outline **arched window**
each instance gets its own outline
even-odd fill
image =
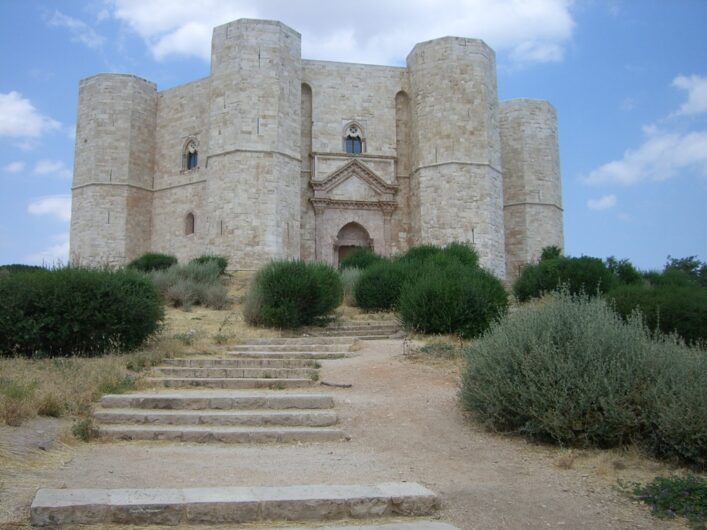
[[[344,148],[346,153],[353,154],[361,154],[363,151],[363,135],[360,127],[355,124],[350,124],[346,129],[344,140]]]
[[[194,213],[188,213],[185,218],[185,235],[189,235],[194,234],[195,230],[195,218],[193,214]]]
[[[183,170],[189,171],[198,168],[198,147],[197,142],[193,139],[189,139],[186,144],[184,149],[182,161]]]

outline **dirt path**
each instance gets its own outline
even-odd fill
[[[70,462],[36,474],[37,486],[87,488],[277,485],[320,483],[368,483],[403,480],[420,482],[440,494],[443,503],[439,518],[465,529],[565,528],[571,529],[638,528],[682,528],[681,524],[652,518],[645,507],[631,502],[611,488],[609,484],[579,470],[558,468],[558,449],[529,444],[520,439],[487,433],[465,418],[457,403],[458,371],[453,363],[416,363],[402,356],[402,341],[365,342],[354,358],[323,362],[322,381],[354,384],[350,389],[316,387],[311,391],[332,393],[336,397],[342,428],[353,438],[348,442],[304,445],[242,446],[128,442],[83,444],[74,448]]]

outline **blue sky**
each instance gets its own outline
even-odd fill
[[[71,181],[78,80],[99,72],[128,72],[153,80],[160,90],[208,75],[211,27],[241,17],[279,19],[302,33],[304,58],[401,65],[415,42],[446,35],[482,38],[497,51],[499,98],[531,97],[549,100],[558,110],[563,190],[566,254],[627,258],[643,269],[661,269],[669,254],[675,257],[694,255],[707,259],[707,0],[564,1],[560,0],[361,0],[341,11],[341,2],[310,0],[291,2],[268,0],[131,0],[79,1],[3,0],[0,4],[0,228],[0,264],[67,261]]]

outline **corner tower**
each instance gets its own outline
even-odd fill
[[[495,53],[483,41],[456,37],[445,37],[416,45],[407,58],[410,79],[412,106],[412,131],[411,220],[414,243],[445,244],[455,240],[472,242],[479,251],[481,264],[503,279],[505,274],[503,202],[495,60]]]
[[[553,245],[563,248],[563,229],[561,187],[556,111],[547,101],[519,99],[502,102],[500,106],[500,125],[502,145],[502,162],[504,178],[504,201],[506,261],[508,279],[514,279],[525,264],[538,260],[543,247]]]
[[[121,265],[149,250],[151,231],[152,191],[153,186],[157,97],[155,84],[132,75],[116,74],[100,74],[80,81],[72,196],[71,237],[70,260],[72,264]]]
[[[209,121],[208,180],[207,184],[208,238],[207,247],[212,252],[228,256],[235,268],[255,268],[270,259],[299,256],[300,252],[301,96],[301,35],[282,23],[273,21],[241,19],[215,28],[213,32]]]

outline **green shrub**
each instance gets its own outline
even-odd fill
[[[222,256],[216,255],[203,255],[193,259],[188,263],[193,264],[201,264],[214,263],[218,266],[220,274],[224,274],[228,265],[228,259]]]
[[[366,310],[389,310],[398,306],[403,283],[406,281],[408,268],[407,264],[399,262],[391,262],[386,260],[371,266],[362,272],[355,287],[355,305]]]
[[[477,251],[469,244],[457,242],[453,242],[444,247],[442,252],[449,257],[458,260],[463,265],[467,267],[479,267],[479,256]]]
[[[684,273],[701,286],[707,288],[707,263],[701,261],[695,256],[691,256],[683,258],[674,258],[669,255],[664,270],[665,273],[672,271],[679,271]]]
[[[341,277],[343,292],[343,299],[347,306],[355,306],[355,289],[363,269],[361,269],[354,267],[347,267],[349,268],[342,269],[340,273]]]
[[[653,336],[636,316],[624,322],[603,299],[561,292],[552,294],[540,304],[523,307],[492,326],[486,334],[466,350],[467,365],[463,378],[461,397],[466,408],[474,411],[485,424],[499,430],[516,432],[565,445],[611,447],[636,442],[658,455],[703,468],[707,449],[707,406],[707,356],[704,351],[688,347],[672,337]]]
[[[400,316],[405,327],[423,333],[457,334],[465,339],[477,336],[487,329],[492,321],[507,311],[507,295],[500,281],[490,273],[478,268],[465,267],[459,261],[442,268],[429,263],[417,278],[408,282],[403,286],[400,299]]]
[[[337,271],[328,265],[320,263],[306,263],[300,260],[289,260],[285,261],[274,261],[261,268],[257,273],[248,295],[244,312],[250,324],[281,328],[295,328],[320,322],[340,304],[342,295],[341,279]]]
[[[385,259],[381,256],[375,253],[372,249],[361,247],[356,249],[350,254],[340,261],[339,268],[342,270],[349,268],[357,268],[362,270],[368,268],[368,267]]]
[[[173,256],[159,253],[146,253],[127,264],[127,268],[137,270],[143,272],[149,272],[159,270],[167,269],[172,266],[177,264],[177,258]]]
[[[636,284],[643,283],[643,276],[627,259],[619,260],[617,259],[612,256],[606,259],[606,266],[613,274],[618,284]]]
[[[50,270],[45,267],[32,265],[20,264],[8,264],[6,265],[0,265],[0,273],[5,272],[9,273],[26,272],[40,272]]]
[[[439,256],[442,252],[442,248],[434,245],[419,245],[412,247],[402,255],[395,260],[413,266],[422,266],[425,262],[434,257]]]
[[[561,257],[545,259],[536,264],[530,264],[525,266],[514,283],[513,288],[514,294],[519,301],[523,302],[552,291],[563,285],[574,295],[583,291],[592,294],[599,292],[604,293],[611,288],[615,280],[613,274],[601,260],[597,258],[583,256],[578,258],[572,257]]]
[[[38,274],[34,272],[23,272],[0,276],[0,350],[0,355],[48,356],[94,356],[117,350],[133,350],[158,330],[163,311],[159,294],[149,280],[140,273],[128,270],[116,271],[75,268],[61,268]]]
[[[540,261],[544,261],[548,260],[562,257],[562,250],[560,247],[553,245],[547,246],[543,248],[541,252]]]
[[[619,314],[626,318],[637,308],[644,316],[647,326],[652,330],[658,329],[665,333],[675,332],[688,342],[707,341],[707,289],[696,286],[664,283],[653,285],[638,284],[634,285],[621,285],[614,288],[608,293],[608,297],[613,303]]]
[[[632,492],[638,499],[650,505],[654,514],[662,518],[672,518],[676,516],[684,517],[689,521],[692,528],[704,530],[707,519],[707,481],[702,477],[695,475],[686,476],[656,477],[653,481],[644,485],[632,483]]]
[[[163,296],[168,304],[188,310],[194,305],[200,305],[217,309],[222,309],[228,306],[227,290],[221,279],[221,264],[213,260],[207,260],[202,263],[193,261],[185,265],[175,265],[167,269],[150,272],[150,278]]]

